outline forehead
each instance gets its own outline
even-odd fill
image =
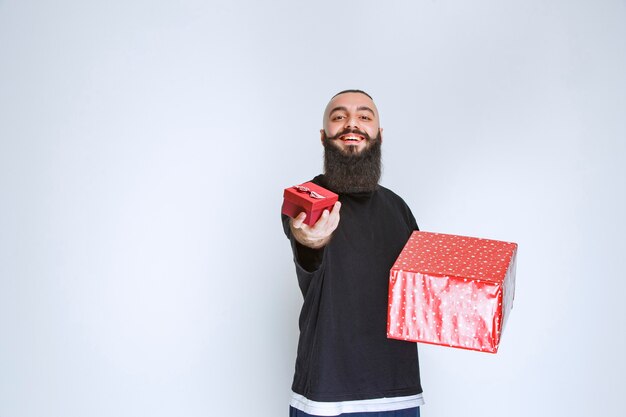
[[[376,117],[378,117],[378,111],[372,99],[365,95],[360,93],[343,93],[333,98],[328,104],[325,110],[324,117],[326,119],[334,109],[341,108],[350,111],[356,111],[365,108],[371,109]]]

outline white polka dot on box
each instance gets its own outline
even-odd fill
[[[504,326],[513,304],[515,281],[515,267],[517,244],[495,240],[428,232],[414,231],[390,271],[387,337],[395,339],[427,343],[493,353],[497,352]]]

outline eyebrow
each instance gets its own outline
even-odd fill
[[[329,116],[333,114],[334,112],[339,111],[348,111],[347,107],[343,106],[338,106],[334,108],[329,112]],[[366,106],[359,106],[358,108],[357,106],[357,111],[368,111],[372,113],[375,117],[375,112],[370,107]]]

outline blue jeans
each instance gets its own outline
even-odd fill
[[[420,417],[420,411],[419,407],[416,407],[407,409],[391,411],[379,412],[366,412],[346,413],[339,415],[342,417]],[[311,415],[294,408],[290,406],[289,417],[316,417]]]

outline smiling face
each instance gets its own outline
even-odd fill
[[[364,94],[356,92],[346,92],[338,95],[331,99],[324,113],[323,128],[321,132],[323,142],[325,138],[345,154],[357,154],[369,147],[382,131],[379,125],[378,111],[372,99]]]

